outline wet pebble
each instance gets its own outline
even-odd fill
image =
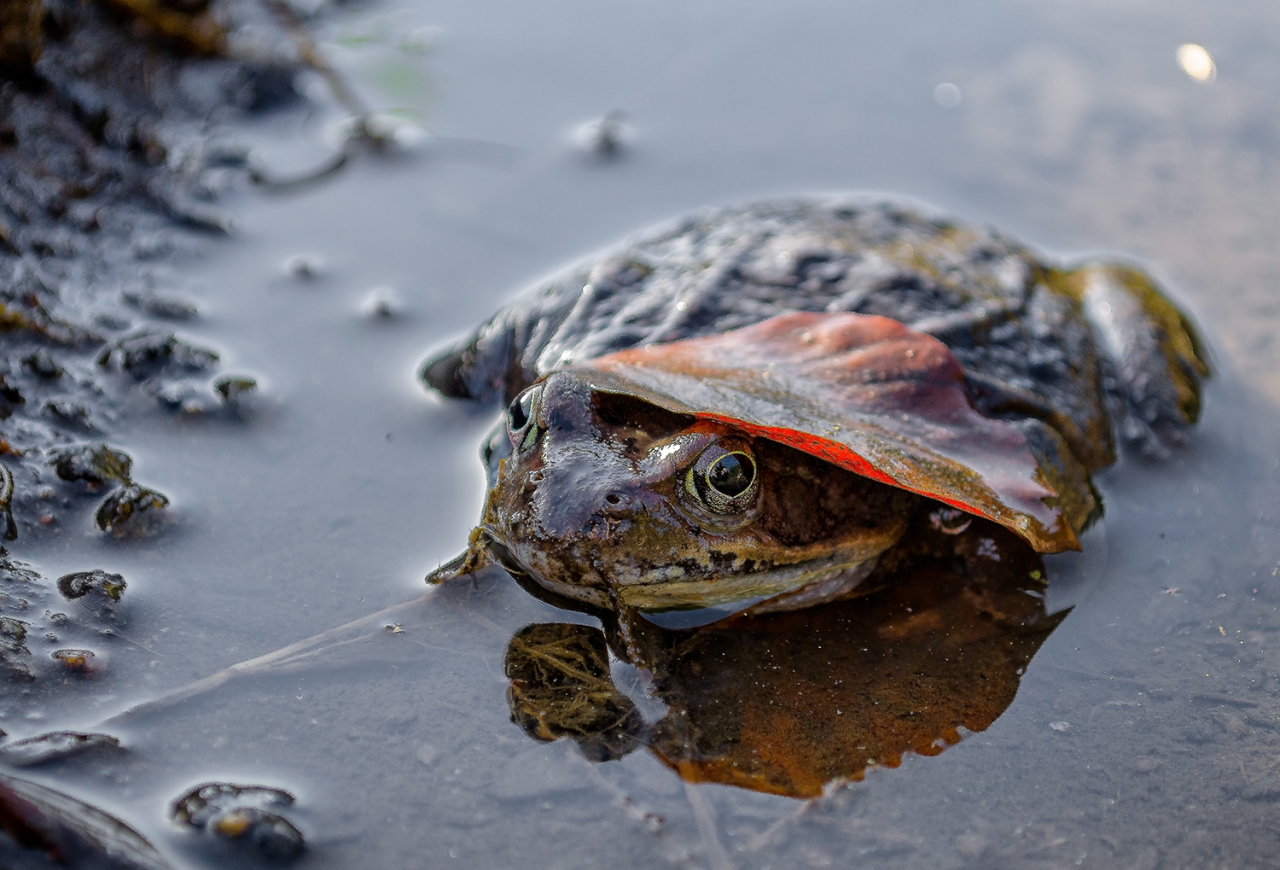
[[[224,404],[231,406],[237,406],[241,405],[257,392],[258,384],[257,380],[249,376],[227,375],[214,380],[214,390]]]
[[[170,503],[168,498],[159,492],[136,484],[130,484],[108,495],[99,506],[95,514],[95,521],[99,529],[121,539],[150,537],[159,533],[167,523],[167,509]]]
[[[34,678],[28,663],[31,656],[30,651],[25,645],[28,623],[11,617],[0,616],[0,674],[11,679],[29,680]]]
[[[46,416],[71,429],[87,432],[95,432],[97,428],[93,421],[92,415],[88,408],[78,402],[62,399],[53,399],[43,403],[42,410]]]
[[[122,746],[117,738],[108,734],[65,731],[56,731],[19,740],[0,747],[0,762],[16,767],[29,767],[48,763],[91,752],[119,750]]]
[[[123,297],[124,301],[131,306],[151,316],[166,320],[185,321],[198,317],[198,308],[194,303],[177,297],[148,294],[132,293],[124,293]]]
[[[109,606],[120,602],[128,583],[121,575],[107,572],[100,569],[94,569],[89,571],[75,572],[64,575],[58,579],[57,584],[60,593],[68,600],[74,600],[89,596],[91,601]]]
[[[325,270],[325,265],[322,259],[316,255],[303,253],[290,256],[283,263],[283,271],[292,278],[303,280],[312,280],[321,276]]]
[[[51,380],[61,377],[65,371],[60,367],[47,350],[40,349],[22,359],[22,364],[29,371],[42,379]]]
[[[398,316],[402,310],[402,304],[396,291],[389,287],[375,287],[368,292],[361,304],[361,312],[367,317],[374,319],[391,319]]]
[[[53,451],[50,455],[50,462],[59,478],[67,482],[83,481],[93,486],[101,486],[109,482],[128,483],[131,479],[132,458],[123,452],[115,450],[101,443],[72,446]]]
[[[601,159],[612,159],[620,156],[632,141],[633,133],[630,125],[626,123],[627,116],[625,112],[615,110],[607,113],[604,117],[584,123],[575,130],[573,138],[578,147],[588,155]]]
[[[97,364],[104,368],[114,367],[130,375],[137,381],[147,380],[163,373],[182,372],[198,372],[208,370],[220,359],[218,353],[210,349],[193,345],[172,334],[144,331],[120,340],[102,351],[97,358]]]
[[[105,657],[99,657],[94,651],[85,649],[60,649],[51,653],[51,657],[65,672],[76,675],[89,677],[102,675],[106,669]]]
[[[286,791],[274,787],[225,783],[206,783],[193,788],[174,801],[170,808],[170,818],[179,826],[201,831],[220,840],[250,846],[264,858],[276,862],[290,861],[299,857],[305,850],[305,838],[298,828],[278,812],[294,805],[296,799]]]

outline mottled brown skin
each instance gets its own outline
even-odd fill
[[[783,445],[744,436],[731,427],[670,413],[629,397],[596,392],[576,373],[554,373],[542,383],[527,426],[507,429],[513,452],[502,461],[479,529],[485,545],[506,567],[528,576],[557,595],[601,609],[655,611],[724,607],[735,610],[769,598],[756,608],[792,609],[847,594],[874,566],[879,555],[896,543],[927,500],[850,473]],[[757,470],[754,493],[738,508],[723,514],[709,509],[688,484],[689,472],[707,452],[727,450],[749,453]]]

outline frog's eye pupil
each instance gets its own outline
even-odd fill
[[[750,488],[755,476],[754,462],[747,455],[739,453],[729,453],[719,458],[708,471],[707,478],[710,485],[720,493],[729,498],[740,496]]]
[[[758,488],[758,471],[753,455],[745,445],[716,443],[708,448],[689,469],[685,481],[685,491],[700,507],[719,515],[741,515],[753,505]]]

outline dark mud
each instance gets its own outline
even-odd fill
[[[236,117],[284,107],[297,100],[293,81],[305,68],[289,29],[267,6],[251,3],[79,3],[33,0],[7,4],[0,89],[0,327],[5,335],[0,380],[3,461],[13,474],[11,539],[22,534],[49,534],[82,508],[84,486],[100,495],[118,483],[125,488],[98,509],[101,530],[124,537],[152,535],[159,523],[139,516],[168,506],[161,494],[129,490],[128,456],[117,454],[115,471],[88,471],[77,452],[108,450],[97,440],[116,431],[120,419],[152,400],[177,413],[215,413],[232,401],[227,385],[216,378],[219,354],[176,335],[177,325],[199,315],[195,303],[170,292],[166,263],[200,245],[202,235],[227,233],[232,217],[215,203],[233,167],[244,169],[246,154],[219,132]]]

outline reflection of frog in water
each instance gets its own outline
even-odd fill
[[[650,237],[520,298],[460,345],[424,366],[427,383],[451,396],[510,401],[509,412],[484,449],[491,482],[486,510],[468,553],[434,576],[442,580],[494,560],[581,608],[622,613],[633,609],[668,627],[703,624],[732,613],[794,610],[857,593],[870,577],[887,577],[923,545],[908,530],[984,517],[1014,532],[1042,553],[1078,548],[1077,533],[1101,512],[1088,475],[1114,461],[1114,435],[1150,454],[1177,443],[1196,418],[1206,365],[1191,324],[1140,271],[1106,264],[1059,271],[1007,239],[884,205],[838,202],[768,204],[711,214]]]
[[[954,527],[918,529],[922,547],[916,557],[901,565],[897,581],[857,599],[796,612],[740,617],[692,631],[666,631],[640,618],[623,632],[615,619],[605,616],[605,632],[582,624],[540,623],[523,627],[508,643],[506,662],[512,719],[537,740],[571,739],[594,761],[610,760],[645,746],[688,781],[721,783],[796,797],[816,797],[830,781],[861,778],[868,765],[895,767],[906,752],[933,756],[959,741],[964,733],[985,730],[1012,701],[1025,666],[1064,615],[1045,614],[1039,557],[1012,534],[979,519],[953,535]],[[646,723],[630,698],[616,688],[610,674],[606,635],[620,656],[629,657],[652,675],[654,694],[671,708],[658,722]],[[951,556],[924,556],[926,549]]]

